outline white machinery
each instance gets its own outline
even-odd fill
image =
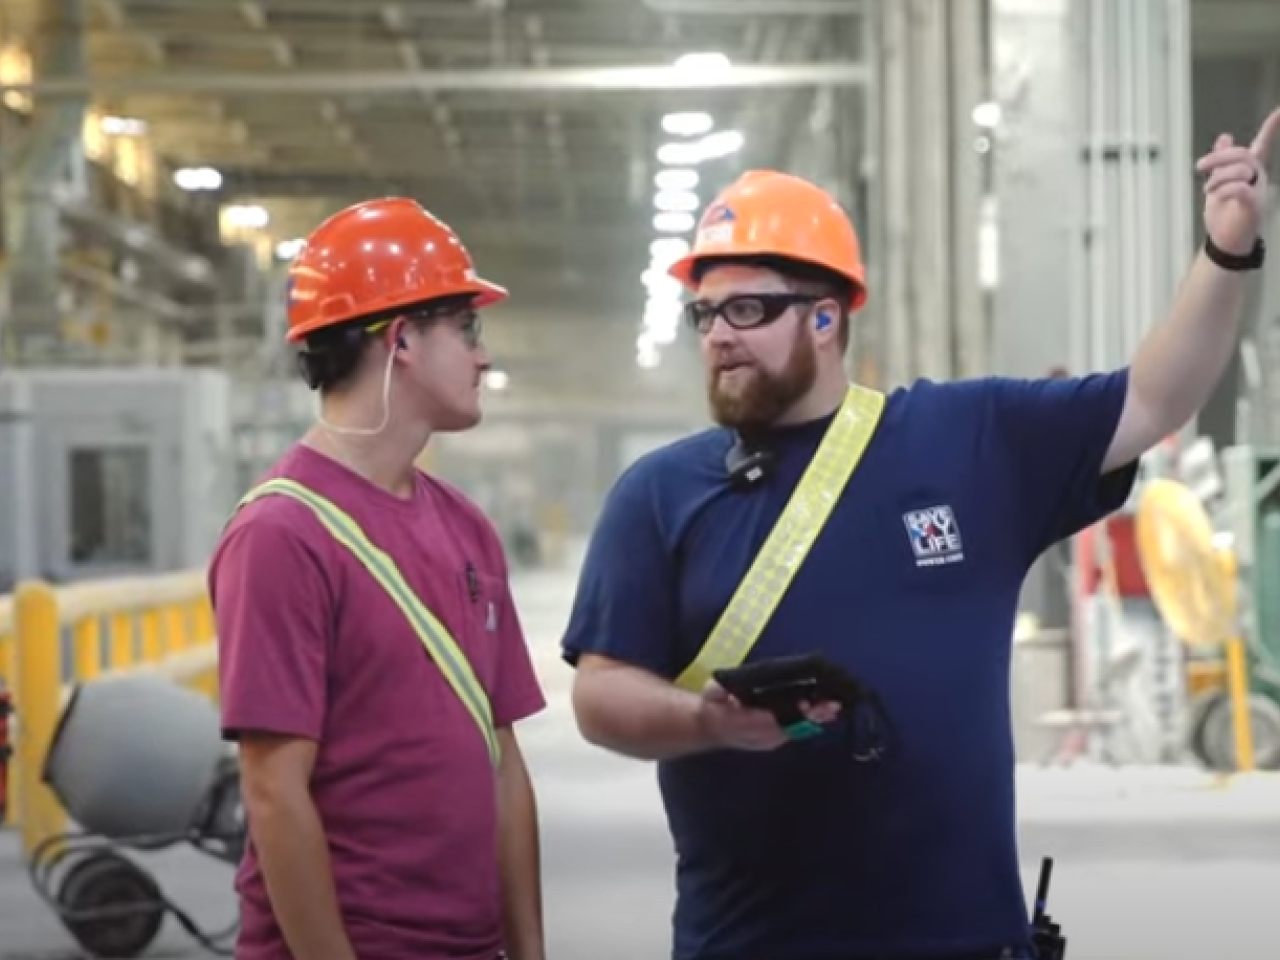
[[[0,373],[0,542],[0,594],[21,578],[39,577],[58,582],[94,577],[170,570],[204,565],[235,500],[234,454],[231,441],[230,380],[222,373],[206,369],[125,368],[25,370]]]

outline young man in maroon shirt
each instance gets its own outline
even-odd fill
[[[503,546],[486,517],[457,491],[413,466],[433,432],[466,430],[479,422],[480,380],[487,367],[476,310],[505,298],[506,291],[477,278],[469,256],[451,230],[410,201],[392,199],[357,205],[321,224],[289,271],[289,341],[302,346],[298,365],[321,399],[320,421],[268,473],[285,490],[246,499],[219,543],[209,574],[219,641],[222,712],[225,734],[238,742],[250,843],[236,879],[243,915],[236,955],[241,960],[514,960],[544,960],[537,819],[533,791],[511,726],[545,706],[509,591]],[[458,687],[460,674],[479,686]]]

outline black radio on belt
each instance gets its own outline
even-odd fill
[[[1053,922],[1046,910],[1049,888],[1053,866],[1053,858],[1043,858],[1037,888],[1032,920],[1032,939],[1036,952],[1037,960],[1065,960],[1067,940],[1061,933],[1061,926]]]

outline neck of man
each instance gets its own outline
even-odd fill
[[[777,426],[786,426],[806,423],[833,416],[842,403],[849,388],[849,381],[842,364],[837,364],[824,369],[819,370],[812,387],[783,414],[773,423]]]
[[[402,498],[409,498],[415,490],[415,465],[431,437],[432,429],[428,422],[397,416],[394,389],[390,398],[391,411],[384,428],[377,435],[351,434],[331,429],[320,423],[313,425],[304,436],[302,443],[340,463],[372,484]],[[372,429],[382,422],[384,414],[380,385],[375,391],[355,390],[345,394],[324,396],[321,400],[322,417],[326,423],[339,428]]]

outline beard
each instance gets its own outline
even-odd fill
[[[769,426],[781,417],[811,389],[816,379],[817,363],[813,343],[806,338],[803,325],[798,325],[786,363],[779,372],[766,371],[752,361],[731,371],[712,370],[707,383],[708,402],[713,419],[722,426],[742,431],[758,430]]]

